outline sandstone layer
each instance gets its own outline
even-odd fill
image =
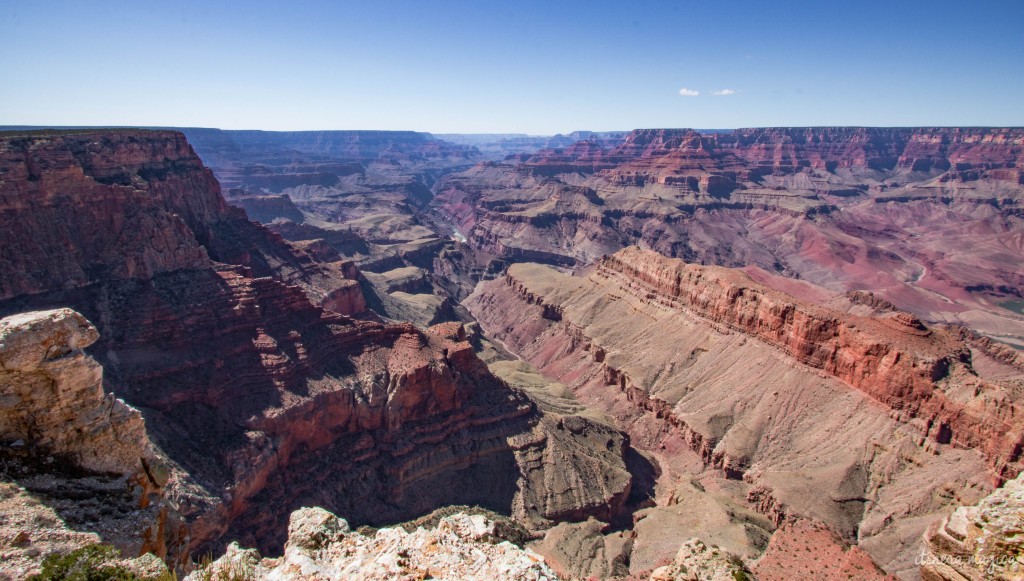
[[[600,262],[588,275],[572,277],[545,265],[514,264],[504,278],[482,284],[466,302],[486,332],[536,366],[544,374],[569,386],[583,402],[605,408],[639,445],[656,453],[666,473],[682,478],[695,472],[690,455],[740,486],[722,484],[720,490],[780,524],[801,516],[818,519],[866,551],[890,572],[911,571],[922,529],[954,505],[977,497],[996,483],[1020,472],[1021,431],[1018,389],[977,375],[969,346],[952,333],[928,328],[906,313],[888,312],[879,317],[853,315],[805,302],[758,284],[739,271],[688,264],[640,249],[627,249]]]

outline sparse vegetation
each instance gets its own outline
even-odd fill
[[[86,546],[66,554],[53,554],[44,559],[40,573],[31,577],[29,581],[133,581],[140,580],[137,576],[123,567],[112,563],[120,558],[119,552],[113,546],[98,544]]]
[[[242,560],[232,560],[227,562],[226,566],[213,566],[214,561],[211,554],[208,553],[201,558],[199,566],[196,571],[201,581],[253,581],[255,578],[255,573],[250,564]]]

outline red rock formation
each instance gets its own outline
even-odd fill
[[[1024,345],[1024,323],[995,303],[1024,294],[1024,281],[1016,265],[1024,261],[1021,169],[1024,133],[1021,129],[971,128],[767,128],[708,134],[687,130],[636,130],[623,141],[597,139],[480,166],[445,178],[436,186],[435,212],[458,228],[475,248],[512,260],[584,266],[633,243],[690,262],[735,267],[753,267],[806,280],[835,291],[868,290],[930,322],[958,322],[993,337]]]
[[[105,367],[107,387],[144,412],[153,439],[175,464],[169,495],[192,524],[192,548],[213,544],[227,530],[250,545],[271,547],[283,541],[288,511],[307,503],[335,509],[355,523],[391,523],[448,503],[479,504],[544,523],[545,518],[614,513],[630,483],[621,458],[600,456],[618,486],[570,495],[530,483],[548,477],[551,465],[519,465],[557,443],[537,436],[534,429],[542,419],[530,401],[491,376],[462,336],[447,329],[426,333],[410,325],[357,321],[312,303],[318,297],[341,310],[354,309],[357,270],[347,262],[319,263],[224,203],[215,182],[179,133],[139,131],[75,131],[8,136],[0,138],[0,201],[0,260],[17,275],[4,279],[0,314],[57,305],[74,307],[96,323],[101,336],[91,351]],[[564,475],[589,462],[586,445],[558,452],[568,463],[557,468]]]
[[[791,297],[757,284],[738,271],[687,264],[632,247],[603,260],[597,272],[624,276],[627,284],[654,291],[658,301],[693,310],[702,317],[759,338],[778,347],[802,363],[823,370],[891,407],[906,420],[923,419],[929,436],[941,443],[949,443],[984,450],[1000,477],[1013,477],[1020,473],[1024,433],[1018,419],[1023,411],[1014,402],[1001,398],[973,398],[959,402],[940,381],[955,374],[957,366],[970,373],[970,353],[966,346],[944,333],[931,331],[910,315],[898,311],[883,319],[845,316],[796,301]],[[991,390],[979,380],[974,389],[978,393]]]
[[[809,169],[820,169],[832,172],[841,168],[862,168],[878,170],[943,171],[953,168],[960,177],[975,175],[1019,183],[1023,133],[1018,129],[963,128],[895,128],[818,127],[814,128],[752,128],[705,135],[689,129],[634,130],[621,144],[614,140],[580,141],[564,149],[543,151],[521,159],[523,165],[550,175],[576,171],[591,173],[605,169],[619,175],[624,171],[657,170],[678,172],[682,170],[721,171],[735,170],[737,176],[746,179],[767,173],[791,173]]]
[[[883,309],[877,317],[857,316],[807,303],[758,284],[740,271],[691,265],[632,247],[604,260],[584,276],[569,276],[539,265],[512,265],[505,278],[483,283],[465,303],[486,331],[550,378],[570,386],[579,398],[608,412],[641,445],[670,465],[683,462],[690,454],[728,479],[744,483],[735,496],[779,525],[804,516],[825,522],[850,541],[856,541],[890,572],[911,570],[922,523],[949,502],[936,500],[961,494],[970,502],[976,492],[1020,471],[1021,428],[1018,390],[978,376],[971,365],[971,350],[952,333],[927,328],[909,314]],[[828,294],[819,287],[808,295]]]
[[[152,140],[146,131],[53,138],[26,136],[0,140],[0,164],[3,187],[0,191],[0,209],[6,217],[0,240],[0,265],[6,274],[0,282],[0,298],[37,293],[50,289],[83,286],[108,278],[148,278],[167,271],[205,266],[207,254],[189,227],[214,220],[228,209],[217,193],[213,175],[197,160],[183,137]],[[147,181],[140,176],[164,173],[163,179]],[[183,191],[195,191],[199,195],[183,198]]]
[[[338,287],[348,287],[343,275],[287,245],[282,238],[247,220],[243,212],[226,204],[211,171],[205,168],[181,133],[120,130],[111,132],[73,132],[12,135],[0,141],[0,211],[5,212],[4,229],[0,234],[0,267],[10,274],[0,281],[0,299],[57,289],[80,287],[113,279],[145,280],[166,272],[207,267],[208,259],[251,267],[260,276],[276,276],[287,282],[302,285],[316,303]]]

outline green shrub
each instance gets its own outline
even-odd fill
[[[40,573],[30,578],[31,581],[138,581],[138,577],[123,567],[110,563],[120,558],[119,552],[112,546],[99,544],[95,544],[80,548],[67,554],[52,554],[44,559]]]

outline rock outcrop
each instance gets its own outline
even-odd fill
[[[0,319],[0,418],[0,440],[7,442],[20,441],[72,459],[75,464],[86,470],[130,476],[142,471],[146,456],[152,455],[144,446],[148,440],[141,413],[103,390],[101,365],[82,352],[99,338],[96,329],[81,315],[67,308],[50,311],[29,312]]]
[[[175,566],[188,559],[188,531],[164,497],[168,476],[166,463],[151,448],[141,413],[104,390],[102,367],[83,351],[97,339],[97,331],[83,316],[69,309],[24,313],[0,319],[0,476],[4,519],[0,524],[0,576],[22,577],[37,569],[40,559],[52,552],[66,552],[101,540],[115,545],[127,558],[153,553]]]
[[[698,539],[690,539],[682,544],[675,558],[671,564],[659,567],[653,571],[650,577],[650,581],[688,581],[696,579],[702,581],[733,581],[750,578],[741,560],[715,547],[709,547]]]
[[[921,577],[927,581],[972,581],[986,579],[1024,579],[1024,540],[1020,537],[1024,529],[1024,477],[1018,477],[983,499],[975,506],[964,506],[956,509],[950,516],[935,523],[926,533],[927,550],[922,550],[919,560]]]
[[[700,475],[704,485],[731,491],[727,495],[780,525],[803,516],[823,521],[848,542],[855,542],[889,572],[911,570],[921,528],[948,506],[978,497],[995,483],[1020,472],[1020,400],[1014,385],[984,378],[971,365],[971,349],[953,333],[926,327],[907,313],[886,311],[877,317],[851,315],[799,300],[757,283],[739,271],[686,264],[645,250],[627,249],[602,261],[585,276],[569,276],[545,265],[513,264],[504,278],[481,284],[465,303],[487,332],[550,378],[566,384],[583,402],[605,409],[631,436],[632,442],[656,454],[663,466],[692,466],[691,454],[727,481],[742,481],[742,486],[717,482],[709,475]],[[659,507],[653,523],[682,521]],[[645,554],[647,542],[639,537],[632,552]],[[729,541],[741,554],[745,543]]]
[[[433,527],[407,531],[400,527],[379,529],[370,533],[352,532],[345,521],[320,508],[303,508],[292,513],[284,556],[276,559],[262,559],[255,550],[240,548],[236,543],[229,546],[225,555],[185,579],[196,581],[219,575],[235,575],[246,579],[331,580],[378,580],[403,579],[479,580],[554,581],[557,577],[538,555],[504,540],[499,525],[484,516],[459,513],[444,517]]]

